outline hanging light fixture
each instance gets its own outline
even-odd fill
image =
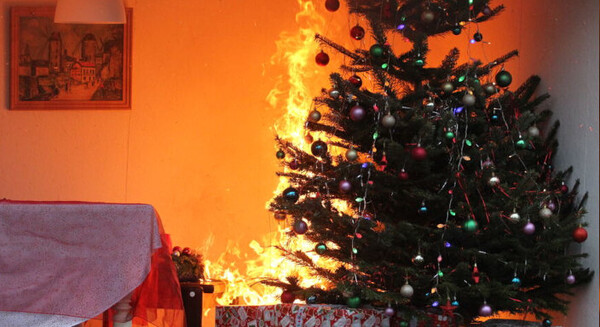
[[[58,0],[56,7],[54,19],[54,23],[85,24],[122,24],[126,23],[126,15],[123,0]]]

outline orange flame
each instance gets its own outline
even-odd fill
[[[205,261],[205,274],[208,279],[221,280],[226,284],[224,294],[216,300],[220,305],[243,304],[253,305],[279,303],[282,289],[261,284],[259,280],[270,279],[285,281],[287,276],[298,276],[300,287],[318,286],[324,289],[331,287],[326,280],[314,275],[308,268],[299,266],[285,257],[274,245],[279,245],[292,251],[302,251],[318,265],[333,270],[339,267],[340,263],[320,256],[314,252],[315,244],[301,236],[288,238],[289,227],[280,221],[277,231],[265,236],[261,243],[253,240],[249,245],[256,255],[256,259],[243,258],[238,246],[230,242],[225,252],[215,262]],[[297,0],[301,10],[296,16],[296,22],[301,26],[296,33],[282,32],[276,42],[277,52],[271,57],[271,64],[287,66],[287,74],[278,76],[275,87],[271,90],[266,99],[273,108],[286,113],[274,124],[274,131],[279,137],[290,141],[306,152],[311,146],[305,142],[304,125],[312,106],[312,98],[319,89],[311,89],[311,85],[325,85],[329,73],[314,64],[314,56],[319,50],[314,38],[315,33],[323,30],[325,20],[316,9],[313,2],[308,0]],[[273,193],[278,196],[289,184],[286,178],[281,178],[277,189]],[[338,200],[334,205],[341,211],[346,212],[350,206]],[[246,270],[242,273],[235,265],[241,259],[246,259]],[[324,137],[318,133],[312,133],[315,139]],[[335,243],[326,244],[328,248],[336,248]]]

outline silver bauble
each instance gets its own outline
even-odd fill
[[[521,217],[520,216],[517,212],[513,212],[509,217],[513,222],[517,222],[519,221]]]
[[[348,149],[345,155],[347,160],[349,161],[353,161],[357,159],[358,158],[358,154],[356,150],[354,149]]]
[[[488,83],[483,86],[484,91],[489,95],[492,95],[496,93],[497,91],[496,87],[491,83]]]
[[[318,122],[321,118],[321,113],[317,110],[312,110],[309,114],[309,118],[308,116],[309,121],[314,122]]]
[[[552,216],[553,212],[547,207],[545,206],[539,210],[539,216],[542,218],[550,218]]]
[[[434,109],[435,107],[435,103],[432,101],[430,101],[425,104],[425,109],[430,110]]]
[[[473,106],[476,102],[476,97],[473,95],[469,93],[468,93],[464,95],[462,99],[462,103],[467,106]]]
[[[448,81],[446,82],[444,82],[441,86],[442,91],[446,93],[451,93],[454,89],[454,87],[452,83]]]
[[[435,19],[435,15],[432,11],[428,10],[425,10],[421,15],[421,21],[425,23],[430,23]]]
[[[381,122],[382,126],[386,128],[392,128],[395,126],[396,122],[396,120],[394,116],[390,114],[387,114],[382,117]]]
[[[497,176],[493,176],[488,180],[488,184],[493,187],[494,187],[500,184],[500,180]]]
[[[340,95],[340,91],[339,91],[336,89],[332,89],[329,91],[329,95],[333,98],[338,98]]]
[[[530,127],[529,127],[527,131],[527,133],[531,138],[535,138],[539,137],[540,133],[539,129],[534,125]]]
[[[409,298],[413,296],[414,292],[414,289],[408,282],[402,286],[400,290],[400,294],[404,297]]]
[[[422,255],[421,254],[417,254],[413,259],[413,262],[417,264],[422,264],[424,261],[424,259]]]

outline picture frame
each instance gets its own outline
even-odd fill
[[[10,108],[15,110],[70,109],[131,109],[131,56],[132,8],[126,8],[126,24],[54,24],[54,7],[11,7],[10,66]]]

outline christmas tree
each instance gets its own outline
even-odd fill
[[[489,316],[495,311],[533,313],[540,318],[549,318],[552,311],[567,312],[567,296],[575,285],[589,281],[591,273],[577,262],[585,254],[568,251],[571,244],[585,241],[587,234],[581,221],[586,197],[577,197],[577,182],[570,188],[566,185],[572,170],[558,171],[551,165],[558,146],[555,138],[559,123],[547,127],[551,112],[538,106],[549,96],[535,94],[540,78],[534,75],[513,90],[511,74],[503,68],[505,62],[518,54],[516,50],[488,63],[473,60],[458,65],[459,51],[454,48],[439,65],[427,62],[428,38],[440,35],[459,35],[474,25],[471,43],[482,41],[477,25],[501,13],[503,6],[492,7],[488,0],[382,0],[348,0],[349,13],[363,17],[368,26],[355,25],[350,31],[350,37],[366,42],[369,48],[350,50],[321,35],[315,35],[323,50],[314,57],[318,65],[329,63],[329,53],[347,57],[350,63],[330,75],[331,84],[314,102],[314,108],[307,117],[304,146],[278,137],[278,156],[285,168],[280,174],[290,184],[270,205],[275,217],[292,225],[290,237],[301,236],[315,243],[315,254],[339,264],[324,266],[307,253],[280,247],[291,259],[323,278],[325,287],[300,288],[293,277],[289,283],[271,282],[287,289],[282,298],[287,301],[301,295],[310,303],[345,303],[352,307],[367,304],[386,307],[390,315],[396,313],[405,319],[426,309],[439,306],[459,314],[468,322],[479,316]],[[412,43],[410,51],[397,53],[387,38],[397,33]],[[336,0],[326,0],[327,9],[334,12],[340,6]],[[367,76],[373,85],[362,85]]]

